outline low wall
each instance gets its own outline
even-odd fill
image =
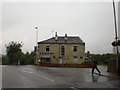
[[[53,67],[76,67],[87,68],[91,68],[92,67],[91,63],[87,63],[77,64],[56,64],[44,63],[39,63],[40,66]]]
[[[117,72],[117,62],[114,58],[113,60],[109,60],[107,66],[107,71],[110,72]]]

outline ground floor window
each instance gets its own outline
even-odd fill
[[[78,57],[76,56],[74,56],[73,61],[74,64],[77,64],[78,62]]]
[[[60,56],[57,60],[59,64],[63,64],[63,60],[65,60],[61,57]]]
[[[91,62],[91,58],[87,57],[85,57],[85,62]]]
[[[46,59],[46,63],[50,63],[50,59]]]
[[[51,62],[51,58],[41,58],[41,63],[50,63]]]

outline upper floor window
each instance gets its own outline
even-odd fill
[[[65,47],[63,45],[61,48],[61,55],[65,55]]]
[[[77,52],[77,46],[73,46],[73,51],[76,52]]]
[[[46,46],[46,51],[50,51],[50,46]]]

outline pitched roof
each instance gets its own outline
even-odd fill
[[[49,39],[39,42],[37,43],[40,44],[40,43],[47,44],[86,44],[82,41],[83,40],[78,37],[72,37],[68,36],[67,39],[67,41],[65,41],[65,37],[60,37],[60,35],[56,41],[55,38],[56,37],[53,37]]]

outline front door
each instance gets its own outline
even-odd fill
[[[63,58],[60,58],[59,61],[60,64],[63,64]]]
[[[74,56],[73,60],[74,64],[77,64],[78,62],[78,57],[76,56]]]

